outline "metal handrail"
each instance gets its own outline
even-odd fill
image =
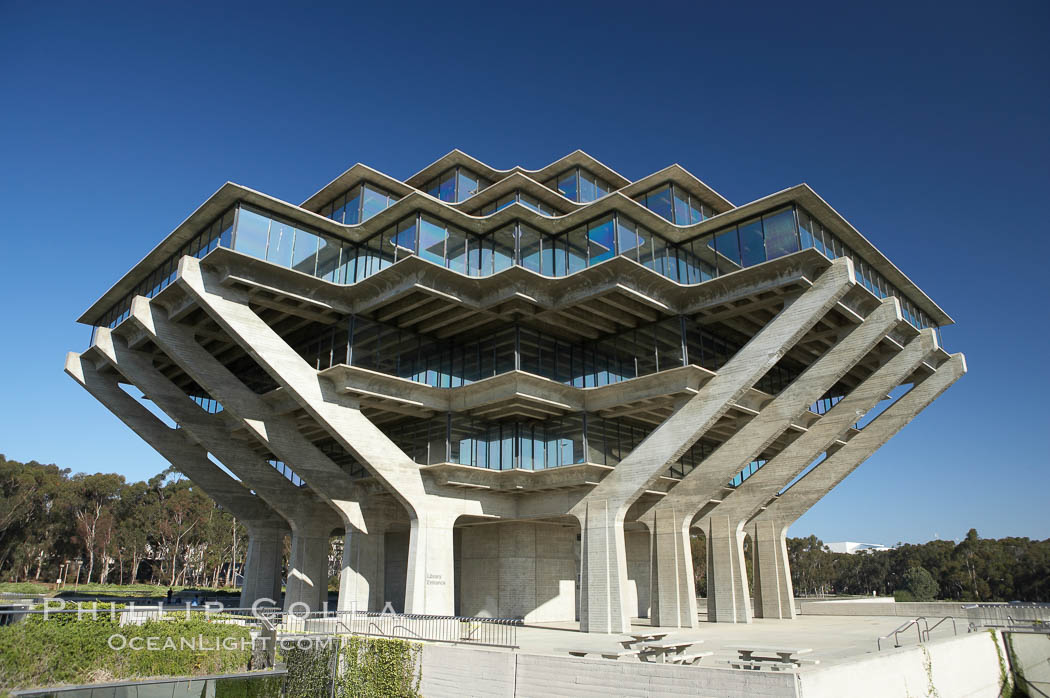
[[[926,620],[925,639],[926,641],[930,641],[930,633],[947,620],[952,620],[953,632],[956,636],[958,635],[956,622],[954,617],[950,616],[946,616],[937,621],[931,628]],[[923,618],[924,621],[927,619]]]
[[[892,636],[894,639],[894,647],[898,648],[902,646],[899,643],[898,635],[909,628],[913,625],[916,627],[918,640],[921,644],[922,640],[922,630],[919,625],[919,620],[926,620],[923,616],[908,621],[887,635],[877,638],[877,645],[880,652],[881,650],[881,640],[890,638]]]

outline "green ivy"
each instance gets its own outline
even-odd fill
[[[287,667],[285,683],[285,698],[320,698],[324,696],[331,696],[338,655],[338,640],[330,640],[311,643],[307,646],[284,649],[281,655]]]
[[[420,698],[422,644],[398,639],[351,637],[345,639],[342,652],[343,670],[336,684],[338,698],[384,698],[389,697]]]

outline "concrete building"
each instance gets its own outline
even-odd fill
[[[242,601],[278,596],[283,536],[292,537],[285,601],[317,608],[326,594],[328,540],[345,534],[339,606],[380,610],[388,601],[405,612],[522,617],[529,621],[578,621],[587,632],[623,632],[631,617],[650,617],[659,625],[689,627],[698,624],[690,534],[703,531],[708,549],[708,618],[747,623],[753,616],[792,617],[791,590],[784,539],[789,525],[966,371],[963,356],[942,351],[936,330],[952,318],[804,183],[737,207],[677,165],[632,182],[579,150],[539,170],[497,170],[455,150],[403,182],[357,164],[298,206],[227,182],[85,312],[79,321],[92,327],[90,349],[67,357],[66,372],[247,527],[252,538]],[[173,430],[120,387],[132,384],[179,426]],[[755,551],[754,611],[742,556],[745,535]],[[894,402],[887,397],[903,385],[912,387]]]
[[[826,546],[830,552],[850,554],[867,553],[892,550],[892,548],[881,544],[866,543],[847,541],[837,542],[827,543]]]

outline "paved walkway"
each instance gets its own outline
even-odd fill
[[[712,651],[716,654],[702,660],[701,666],[727,666],[725,660],[737,657],[735,646],[807,647],[814,651],[805,658],[820,660],[821,666],[851,660],[878,651],[876,640],[907,622],[910,618],[878,616],[799,616],[794,620],[774,620],[756,619],[750,624],[714,623],[701,622],[699,629],[658,628],[651,626],[647,619],[633,619],[632,631],[669,633],[663,642],[676,641],[703,640],[697,651]],[[569,649],[599,650],[620,649],[620,635],[605,635],[580,633],[576,622],[554,622],[543,624],[531,624],[518,629],[520,651],[535,654],[566,656]],[[947,621],[931,633],[931,641],[953,636],[951,621]],[[913,627],[901,635],[901,646],[917,644],[917,632]],[[957,621],[959,633],[965,634],[968,626],[965,619]],[[893,646],[892,640],[882,642],[884,650]]]

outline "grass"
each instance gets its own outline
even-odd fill
[[[75,585],[71,584],[58,588],[50,584],[23,582],[15,583],[0,583],[0,592],[19,593],[35,595],[58,596],[81,595],[103,595],[125,597],[150,597],[161,598],[166,596],[169,587],[165,585],[139,584],[100,584],[96,583]],[[173,586],[174,593],[187,592],[214,595],[237,595],[240,590],[236,587],[193,587]]]

